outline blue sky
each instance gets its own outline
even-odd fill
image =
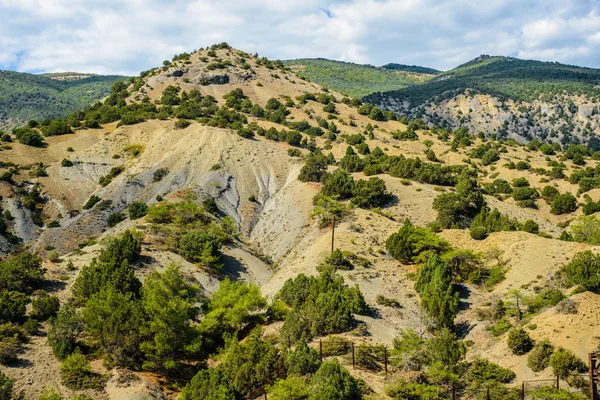
[[[226,40],[234,47],[274,59],[320,57],[377,65],[393,62],[428,66],[444,70],[465,62],[481,54],[502,55],[559,62],[600,68],[600,5],[598,0],[356,0],[352,1],[292,0],[170,0],[0,0],[0,68],[29,72],[50,72],[71,71],[136,75],[141,71],[157,66],[177,53],[188,51]]]

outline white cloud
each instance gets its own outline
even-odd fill
[[[600,67],[600,11],[598,6],[587,0],[487,0],[483,3],[466,0],[138,0],[0,0],[0,67],[25,71],[58,71],[73,70],[86,72],[134,74],[157,65],[174,54],[225,41],[241,49],[274,58],[323,57],[379,65],[390,62],[417,64],[445,69],[467,61],[481,54],[512,55]]]

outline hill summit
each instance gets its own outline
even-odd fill
[[[531,397],[558,396],[580,400],[587,386],[580,376],[587,354],[599,347],[600,302],[598,277],[600,234],[600,154],[585,146],[533,139],[526,145],[491,131],[473,135],[466,127],[438,126],[351,98],[300,77],[291,66],[237,50],[223,43],[167,59],[162,65],[112,85],[108,96],[63,118],[32,122],[0,134],[0,307],[0,393],[35,399],[83,398],[117,400],[143,398],[192,400],[202,398],[245,399],[267,398],[331,399],[480,397],[513,398],[524,388]]]

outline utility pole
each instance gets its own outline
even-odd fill
[[[589,368],[590,390],[590,400],[598,400],[597,383],[600,383],[600,353],[589,353]]]
[[[388,374],[388,361],[387,350],[387,346],[384,345],[384,357],[385,373],[386,378]]]
[[[331,252],[333,255],[334,249],[334,244],[335,226],[335,215],[333,215],[332,220],[332,228],[331,245]]]

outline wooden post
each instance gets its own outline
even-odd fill
[[[589,363],[589,367],[590,395],[590,399],[593,400],[597,400],[597,390],[595,382],[596,375],[596,371],[595,371],[597,356],[592,353],[588,353]]]
[[[333,255],[334,249],[334,244],[335,226],[335,214],[332,218],[332,229],[331,246],[331,252]]]
[[[320,354],[321,364],[323,361],[323,355],[322,344],[322,340],[320,339],[319,344]]]
[[[525,400],[525,383],[523,380],[522,384],[521,393],[521,400]]]
[[[355,353],[354,342],[352,342],[352,363],[354,369],[355,366]]]
[[[487,390],[486,399],[489,400],[490,400],[490,389],[488,386]]]
[[[388,361],[387,352],[387,348],[384,344],[384,358],[385,374],[387,378],[388,372]]]
[[[559,375],[557,375],[556,380],[556,389],[559,390],[560,388],[559,379]]]

